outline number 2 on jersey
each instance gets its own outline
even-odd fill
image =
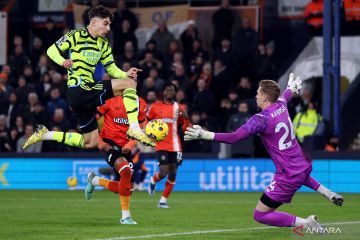
[[[289,129],[288,125],[284,122],[280,122],[276,125],[275,132],[276,133],[277,133],[281,130],[280,129],[284,128],[285,130],[284,134],[281,137],[278,142],[279,150],[284,150],[292,146],[292,140],[296,138],[295,137],[293,126],[290,118],[288,118],[289,123],[290,127],[291,136],[291,140],[287,142],[285,142],[289,134]]]

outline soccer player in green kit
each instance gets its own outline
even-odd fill
[[[48,56],[55,62],[68,70],[67,90],[68,100],[69,104],[76,114],[81,129],[84,134],[50,131],[44,125],[39,125],[34,133],[25,143],[23,147],[24,149],[40,141],[47,140],[51,140],[75,147],[89,149],[97,147],[98,143],[98,128],[95,116],[97,107],[103,105],[107,99],[117,96],[122,95],[124,99],[124,103],[128,117],[129,129],[126,134],[130,138],[136,139],[144,144],[155,147],[155,143],[144,134],[139,125],[138,120],[138,98],[136,94],[136,87],[137,73],[142,70],[136,68],[132,68],[125,72],[119,69],[114,62],[111,48],[108,41],[105,37],[110,30],[110,24],[114,17],[109,10],[100,5],[93,8],[89,12],[90,24],[83,28],[70,31],[49,47],[47,51]],[[106,81],[95,83],[93,76],[96,65],[100,60],[109,75],[115,78],[110,81]],[[68,59],[64,59],[60,54],[65,51],[68,51]]]

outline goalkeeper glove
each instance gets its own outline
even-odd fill
[[[294,73],[290,73],[289,77],[288,84],[287,88],[291,90],[294,93],[299,94],[302,87],[302,82],[299,76],[296,77],[296,79],[294,79],[295,77]]]
[[[187,141],[202,139],[205,140],[213,140],[215,135],[215,133],[214,132],[210,132],[202,129],[201,126],[197,125],[193,125],[192,127],[187,127],[185,133],[184,140]]]

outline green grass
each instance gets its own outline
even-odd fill
[[[302,237],[291,232],[291,228],[269,228],[264,225],[256,223],[252,217],[253,209],[262,193],[194,193],[174,192],[169,200],[170,209],[158,209],[156,205],[161,193],[157,193],[154,197],[150,197],[144,192],[134,192],[132,199],[131,212],[138,225],[119,225],[120,213],[117,195],[104,191],[95,191],[92,201],[84,201],[83,191],[0,191],[0,239],[22,239],[31,240],[48,239],[126,239],[131,236],[135,239],[212,239],[323,239],[360,239],[360,206],[359,195],[351,194],[345,194],[345,203],[344,207],[338,207],[329,202],[317,193],[298,193],[293,200],[292,204],[280,207],[280,210],[289,212],[304,217],[313,214],[317,214],[322,222],[330,223],[341,222],[357,222],[343,225],[333,224],[327,225],[333,227],[339,227],[342,232],[341,234],[313,235],[308,234]],[[206,231],[221,230],[218,232],[206,232]],[[151,238],[147,235],[156,235]],[[161,234],[174,234],[166,236]],[[200,233],[195,231],[205,231]]]

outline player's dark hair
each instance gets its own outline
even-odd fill
[[[174,87],[176,93],[178,91],[177,86],[174,84],[170,82],[169,82],[167,83],[163,86],[162,92],[163,91],[164,92],[167,87]]]
[[[272,103],[273,103],[277,100],[280,95],[280,87],[275,81],[271,80],[261,80],[259,84],[259,85],[261,88],[261,92],[267,96],[268,96],[268,100]]]
[[[98,17],[103,19],[109,17],[110,21],[112,22],[114,17],[112,13],[111,13],[109,9],[101,5],[98,5],[90,9],[88,15],[89,13],[89,18],[90,20],[95,17]]]

